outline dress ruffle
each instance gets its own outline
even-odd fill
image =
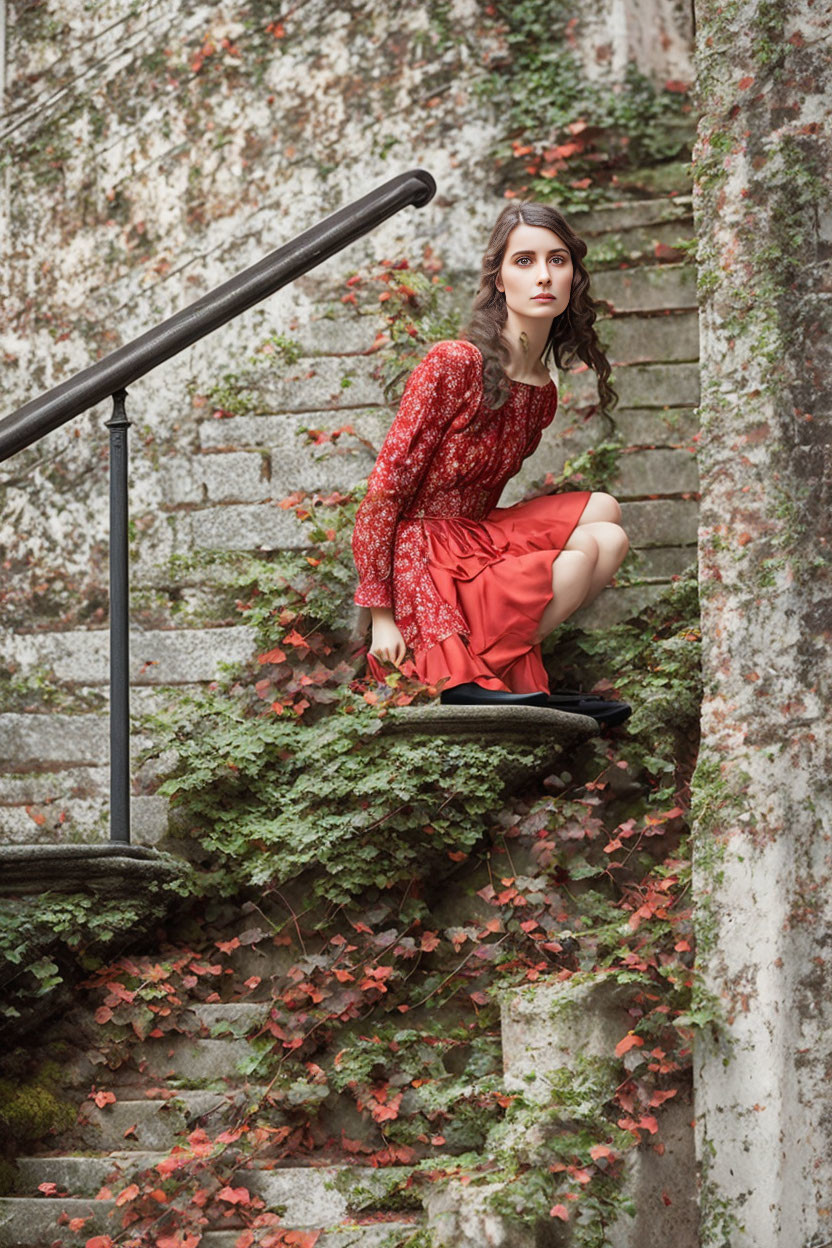
[[[499,526],[486,520],[477,520],[459,517],[424,520],[431,573],[435,583],[439,572],[455,580],[472,580],[485,568],[501,559],[509,548],[509,541]]]
[[[467,636],[455,633],[426,648],[413,650],[414,664],[421,681],[433,685],[445,680],[445,687],[474,681],[486,688],[522,692],[548,690],[548,677],[542,660],[540,643],[532,640],[544,610],[552,596],[552,565],[569,539],[592,493],[586,490],[538,497],[508,508],[494,508],[482,522],[459,517],[424,519],[429,551],[429,572],[441,599],[458,609],[468,624]]]

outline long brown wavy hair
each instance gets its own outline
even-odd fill
[[[493,409],[501,407],[510,394],[506,368],[510,361],[510,351],[501,334],[507,318],[505,295],[496,286],[510,232],[519,224],[544,227],[555,232],[569,249],[573,266],[573,279],[569,302],[565,310],[554,318],[540,359],[548,369],[552,358],[558,369],[568,367],[578,357],[597,373],[600,413],[606,417],[620,397],[608,382],[611,366],[601,347],[593,325],[600,307],[608,310],[610,305],[592,298],[589,291],[590,277],[582,262],[588,246],[572,229],[560,212],[549,204],[527,201],[507,204],[496,220],[483,257],[480,284],[469,319],[458,336],[476,345],[483,355],[483,387],[486,404]]]

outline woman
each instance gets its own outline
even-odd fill
[[[409,646],[420,680],[441,687],[441,702],[549,705],[593,715],[601,722],[621,722],[631,708],[567,691],[550,695],[539,643],[558,624],[595,597],[617,571],[629,547],[618,502],[607,493],[584,491],[549,494],[503,509],[496,505],[504,486],[535,449],[558,407],[557,388],[547,369],[550,359],[559,367],[578,356],[596,371],[602,411],[618,400],[607,379],[611,370],[593,328],[597,308],[589,293],[589,276],[581,262],[588,249],[557,210],[543,203],[509,204],[498,217],[483,259],[480,286],[469,322],[458,339],[436,342],[412,372],[356,515],[352,549],[360,578],[354,601],[372,611],[371,671],[384,680],[378,661],[400,665]]]

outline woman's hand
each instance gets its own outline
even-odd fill
[[[381,662],[389,662],[398,667],[403,661],[406,653],[406,646],[401,633],[394,620],[392,610],[385,608],[372,608],[372,642],[368,653]]]

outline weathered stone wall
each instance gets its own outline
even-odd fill
[[[391,418],[368,351],[382,322],[343,303],[345,277],[392,255],[419,260],[428,245],[444,267],[448,315],[465,313],[476,287],[479,256],[506,190],[503,117],[475,90],[483,74],[509,52],[504,30],[476,3],[407,8],[392,22],[387,6],[305,6],[281,25],[256,3],[130,6],[112,1],[98,6],[11,5],[4,132],[8,293],[2,322],[4,408],[9,411],[197,297],[344,204],[407,168],[422,165],[437,178],[438,194],[425,210],[408,210],[132,387],[129,395],[133,707],[154,706],[169,687],[209,681],[221,660],[241,658],[252,650],[249,632],[235,623],[224,586],[188,561],[194,552],[276,549],[302,540],[293,515],[274,504],[297,488],[345,488],[370,471],[371,452],[314,461],[296,435],[301,426],[335,427],[347,420],[376,447]],[[102,405],[5,464],[0,538],[5,576],[0,613],[5,671],[11,679],[0,721],[0,836],[13,840],[100,837],[106,803],[107,561],[107,408]],[[690,200],[682,184],[667,198],[625,198],[588,213],[567,214],[589,243],[594,290],[615,308],[602,326],[621,399],[613,428],[582,411],[595,397],[594,378],[584,370],[559,377],[561,410],[537,452],[503,494],[507,504],[583,450],[620,431],[624,449],[611,488],[621,500],[633,551],[617,582],[582,615],[584,624],[599,628],[634,611],[695,558],[697,480],[695,462],[698,345],[694,273],[679,245],[691,236]],[[669,38],[645,45],[646,12],[636,8],[599,30],[590,5],[577,15],[569,36],[589,75],[615,88],[629,49],[655,77],[689,78],[689,15],[669,4],[650,10]],[[165,830],[165,804],[139,787],[133,800],[136,839],[152,841]],[[204,397],[230,373],[228,388],[247,400],[218,421]],[[303,356],[289,367],[260,350],[277,333],[299,342]]]
[[[703,391],[702,404],[700,555],[704,691],[701,751],[692,783],[698,955],[710,998],[701,1005],[721,1022],[720,1032],[700,1034],[695,1053],[704,1242],[743,1248],[782,1244],[823,1245],[832,1240],[832,1122],[829,1079],[832,1060],[832,979],[828,952],[832,927],[830,667],[832,559],[830,468],[832,366],[829,267],[832,254],[832,13],[796,0],[784,6],[697,4],[698,87],[704,106],[694,158],[697,233],[699,237]]]

